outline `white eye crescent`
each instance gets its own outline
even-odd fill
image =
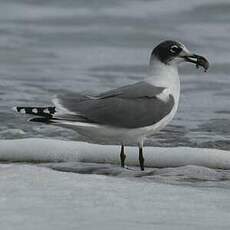
[[[180,48],[176,45],[172,45],[174,46],[171,46],[169,51],[172,53],[176,53]]]

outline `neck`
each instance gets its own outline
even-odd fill
[[[157,78],[158,77],[164,80],[164,78],[168,78],[167,79],[172,77],[172,75],[178,75],[178,69],[176,64],[169,65],[167,64],[162,63],[162,62],[155,58],[151,58],[150,65],[150,76]]]
[[[170,89],[171,92],[176,98],[179,97],[180,87],[180,82],[179,78],[177,65],[168,65],[161,62],[155,58],[151,58],[150,65],[150,77],[146,79],[147,82],[156,86],[160,87],[164,87]]]

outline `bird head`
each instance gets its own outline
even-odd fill
[[[209,68],[209,63],[205,57],[195,54],[189,51],[182,43],[170,40],[169,40],[162,42],[157,46],[153,49],[151,56],[151,63],[153,60],[157,60],[161,62],[166,65],[177,65],[180,63],[185,62],[189,62],[195,64],[197,68],[202,67],[203,67],[205,71]]]

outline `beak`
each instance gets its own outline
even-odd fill
[[[182,51],[180,55],[180,57],[185,58],[183,59],[187,62],[190,62],[196,64],[196,66],[198,69],[201,65],[202,68],[203,66],[205,73],[209,67],[209,63],[207,59],[205,57],[195,54],[193,54],[187,51],[188,52]]]

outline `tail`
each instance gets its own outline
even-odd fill
[[[37,117],[30,119],[30,121],[41,122],[47,122],[51,119],[53,118],[53,113],[54,115],[56,111],[55,107],[16,107],[16,111],[22,113],[38,116],[39,117]]]

